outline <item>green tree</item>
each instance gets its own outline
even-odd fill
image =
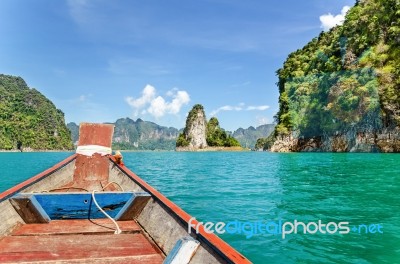
[[[277,70],[279,93],[279,110],[275,118],[278,124],[275,129],[275,137],[282,136],[292,133],[299,136],[312,137],[331,135],[348,131],[376,131],[386,128],[400,125],[400,44],[399,40],[400,24],[400,2],[395,0],[365,0],[357,2],[355,6],[350,9],[342,26],[337,26],[313,39],[301,49],[289,54],[281,69]]]
[[[220,147],[224,146],[225,147],[229,147],[240,146],[240,144],[237,140],[226,133],[226,131],[220,128],[218,119],[216,117],[212,117],[207,124],[207,131],[206,136],[207,144],[210,146]]]
[[[5,149],[9,150],[14,149],[30,148],[35,149],[59,149],[68,150],[73,148],[70,133],[66,126],[63,112],[56,108],[54,104],[35,89],[29,88],[21,77],[17,77],[0,74],[0,149]]]

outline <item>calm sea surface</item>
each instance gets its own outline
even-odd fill
[[[220,236],[255,263],[400,263],[400,154],[369,154],[293,153],[283,154],[256,152],[220,152],[198,153],[152,152],[124,152],[124,161],[127,166],[198,220],[205,222],[220,222],[231,223],[231,234],[225,233]],[[66,158],[72,153],[0,153],[0,191],[3,191]],[[349,222],[348,226],[352,230],[347,234],[303,233],[300,226],[297,234],[287,234],[284,240],[278,230],[279,220],[283,223],[296,221],[307,223],[313,222],[325,224],[332,222]],[[257,231],[257,223],[268,224],[270,234]],[[335,228],[331,224],[330,231]],[[310,231],[314,230],[312,225]]]

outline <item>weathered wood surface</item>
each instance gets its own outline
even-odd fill
[[[14,231],[10,236],[3,237],[0,241],[0,263],[21,262],[53,261],[59,263],[69,263],[73,262],[88,263],[162,263],[163,257],[161,251],[146,238],[140,231],[140,227],[133,221],[127,221],[119,222],[120,227],[125,233],[117,235],[108,232],[113,232],[112,228],[112,223],[106,223],[106,219],[92,221],[86,220],[63,220],[53,221],[47,224],[27,224]]]
[[[93,202],[91,193],[55,193],[51,194],[33,194],[43,209],[52,220],[59,219],[90,219],[105,218],[105,215],[101,212],[99,210]],[[108,193],[100,192],[96,192],[95,197],[97,202],[107,214],[114,218],[124,206],[134,195],[132,192],[106,192]]]
[[[115,219],[118,220],[131,220],[136,219],[141,212],[145,206],[149,201],[151,197],[151,195],[145,192],[140,192],[142,193],[135,193],[134,197],[131,198],[120,211],[116,216]]]
[[[18,213],[26,223],[45,223],[51,220],[64,219],[94,219],[105,218],[105,215],[95,206],[91,193],[40,193],[28,194],[22,193],[12,197],[10,201]],[[97,202],[101,207],[109,215],[117,220],[132,220],[136,218],[150,199],[151,195],[145,192],[140,192],[136,193],[130,192],[96,192],[95,197]]]
[[[164,261],[163,264],[178,264],[189,263],[199,246],[200,246],[200,242],[196,240],[189,236],[187,236],[178,240],[174,247],[168,255]]]
[[[91,145],[98,145],[107,147],[111,147],[112,143],[112,138],[114,131],[114,125],[108,124],[83,123],[81,123],[79,129],[79,139],[78,146]]]
[[[109,179],[109,162],[108,158],[97,153],[91,156],[77,155],[75,165],[75,170],[73,174],[73,181],[63,186],[66,187],[77,187],[84,188],[90,191],[95,190],[102,190],[103,186],[102,185],[103,183],[107,184]],[[111,148],[114,129],[114,125],[105,124],[80,123],[80,134],[78,146],[96,145]],[[115,187],[111,186],[108,190],[115,190]]]
[[[109,164],[108,157],[102,156],[96,153],[92,156],[77,155],[75,163],[75,170],[73,176],[73,181],[70,183],[65,185],[64,187],[77,187],[84,188],[90,191],[95,190],[102,190],[102,183],[108,183],[109,177]]]
[[[142,234],[100,235],[64,235],[42,236],[9,236],[4,238],[0,244],[0,262],[13,261],[34,261],[57,260],[80,259],[86,259],[106,257],[141,256],[152,255],[157,255],[158,253]],[[159,259],[162,263],[161,255]]]
[[[125,256],[117,257],[119,256],[109,257],[71,258],[67,259],[61,259],[51,255],[51,259],[47,258],[44,252],[42,259],[46,260],[32,260],[32,257],[27,256],[21,260],[21,258],[17,256],[19,253],[8,253],[8,260],[2,260],[0,256],[0,260],[3,263],[23,263],[28,264],[37,263],[41,263],[52,264],[50,263],[59,264],[65,264],[76,263],[83,264],[81,263],[96,264],[159,264],[163,262],[162,257],[157,254],[148,255],[130,256]],[[35,254],[36,257],[39,254]]]
[[[47,224],[30,224],[24,225],[17,229],[12,232],[11,235],[16,236],[48,235],[78,234],[87,234],[98,233],[107,234],[105,233],[113,234],[115,229],[115,225],[108,219],[83,220],[79,219],[80,220],[54,220]],[[141,231],[140,226],[134,221],[117,221],[118,224],[123,233],[136,233]]]
[[[31,196],[14,196],[14,197],[10,199],[10,201],[13,206],[25,223],[46,223],[50,222],[50,219],[38,202],[35,197],[30,195]]]

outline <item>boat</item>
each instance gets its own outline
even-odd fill
[[[81,123],[80,128],[80,136],[76,152],[56,165],[0,194],[0,263],[186,263],[251,263],[249,260],[216,235],[205,229],[203,225],[151,186],[125,166],[119,157],[113,157],[111,148],[114,126],[110,124]]]

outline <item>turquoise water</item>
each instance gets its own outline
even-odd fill
[[[349,222],[348,227],[373,224],[375,233],[365,233],[365,229],[360,228],[361,233],[352,230],[347,234],[303,234],[300,229],[299,234],[288,234],[284,240],[280,234],[256,234],[248,239],[245,234],[222,234],[221,237],[255,263],[400,263],[400,154],[368,154],[294,153],[282,154],[258,152],[236,152],[186,153],[164,152],[131,152],[124,155],[125,164],[140,176],[200,221],[225,222],[237,221],[241,222],[274,221],[293,222],[295,220],[305,222]],[[0,170],[1,176],[0,189],[4,190],[67,157],[70,153],[0,153]],[[376,232],[378,224],[382,226],[383,233]]]

